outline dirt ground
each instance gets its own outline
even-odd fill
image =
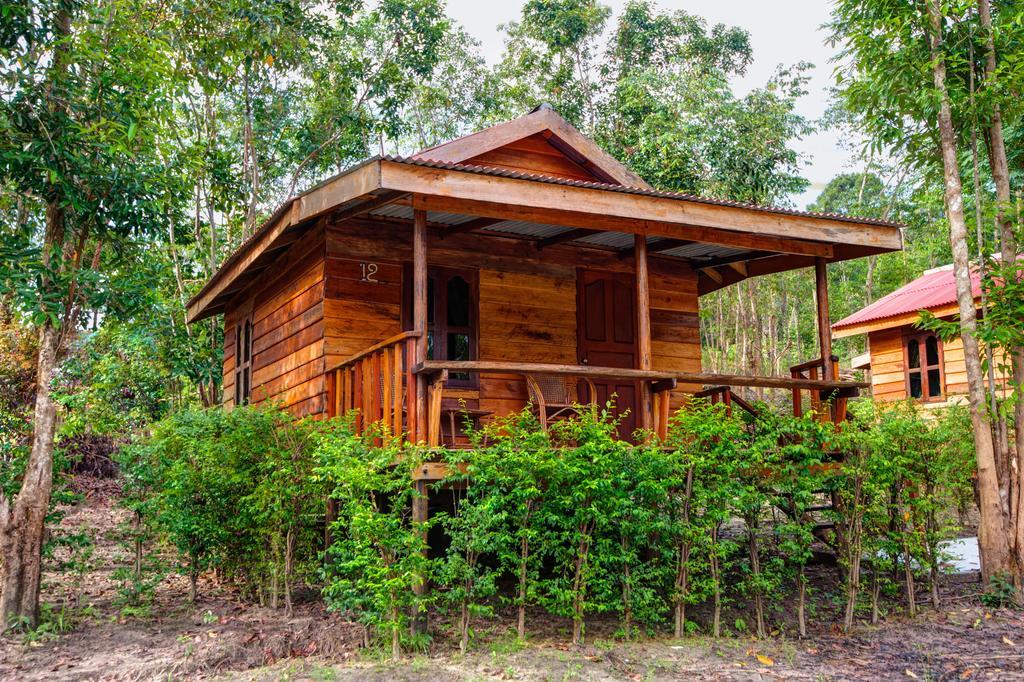
[[[363,628],[326,612],[314,598],[297,606],[292,615],[243,603],[229,590],[203,578],[197,604],[187,604],[187,580],[171,575],[158,586],[149,612],[126,614],[118,600],[116,569],[130,565],[131,555],[124,542],[123,526],[130,518],[116,504],[116,485],[83,483],[86,501],[66,510],[61,532],[86,531],[93,537],[93,550],[78,566],[58,568],[56,556],[47,572],[43,600],[52,606],[48,620],[55,633],[0,638],[0,680],[143,680],[196,679],[264,680],[576,680],[879,680],[883,679],[926,680],[1024,679],[1024,612],[986,609],[977,601],[977,583],[958,583],[944,586],[942,610],[927,609],[915,621],[893,616],[878,626],[860,625],[848,636],[824,625],[805,641],[778,635],[762,642],[748,637],[661,639],[626,642],[614,639],[614,621],[588,623],[588,645],[579,649],[568,646],[568,624],[547,620],[534,629],[529,644],[518,644],[510,630],[512,620],[506,613],[476,624],[476,640],[470,654],[460,658],[448,623],[437,618],[432,649],[397,663],[383,662],[376,651],[363,649]],[[822,588],[821,622],[831,622],[831,604]]]

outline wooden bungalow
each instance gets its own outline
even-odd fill
[[[734,386],[762,386],[810,392],[813,400],[825,390],[850,395],[860,384],[838,381],[832,356],[825,273],[827,263],[901,249],[900,227],[883,221],[817,214],[657,191],[543,105],[527,115],[407,157],[374,157],[289,200],[231,256],[187,306],[191,322],[223,313],[225,330],[223,381],[225,405],[273,400],[299,415],[333,416],[357,408],[363,421],[384,421],[396,433],[432,444],[459,444],[458,404],[482,420],[543,401],[549,414],[571,399],[604,401],[614,394],[618,410],[628,410],[622,433],[640,425],[663,433],[669,412],[689,393],[704,392],[728,401]],[[783,378],[703,374],[698,318],[701,296],[748,278],[798,268],[815,268],[821,354]]]
[[[966,365],[963,344],[959,336],[946,342],[935,334],[916,327],[922,312],[929,312],[941,319],[952,319],[959,314],[955,285],[953,265],[929,269],[916,279],[832,325],[835,339],[866,333],[868,352],[852,363],[853,369],[869,370],[872,395],[879,401],[896,401],[911,398],[927,408],[945,407],[952,402],[966,402],[968,391]],[[1006,378],[997,361],[992,377],[1000,387],[1005,385]],[[976,271],[972,276],[972,285],[975,298],[980,306],[980,276]]]

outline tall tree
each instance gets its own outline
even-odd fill
[[[114,0],[100,4],[41,3],[26,13],[17,40],[6,41],[0,65],[0,175],[4,187],[24,197],[34,216],[0,233],[7,251],[21,257],[0,262],[0,276],[6,291],[36,324],[38,338],[32,444],[18,493],[13,500],[0,494],[0,551],[4,567],[0,612],[4,625],[37,623],[44,522],[51,494],[56,410],[50,385],[60,357],[78,327],[81,313],[103,305],[103,278],[97,270],[104,249],[125,256],[137,238],[160,230],[167,207],[161,166],[152,151],[158,147],[168,111],[167,84],[174,79],[169,47],[162,30],[165,8],[160,4]]]
[[[1012,215],[1013,208],[1010,173],[1003,128],[1002,108],[1000,93],[1011,89],[1001,87],[998,74],[996,41],[990,0],[978,0],[979,16],[985,44],[984,86],[989,93],[988,130],[988,157],[996,192],[996,221],[999,230],[1000,250],[1004,278],[1018,279],[1017,246]],[[1021,467],[1024,462],[1024,346],[1014,345],[1007,348],[1011,370],[1011,379],[1017,398],[1014,403],[1015,442],[1017,471],[1006,471],[1007,478],[1014,476],[1017,480],[1012,487],[1017,497],[1010,502],[1017,507],[1012,513],[1016,517],[1024,516],[1024,471]],[[1015,532],[1015,540],[1020,550],[1019,560],[1024,573],[1024,524],[1018,523]]]
[[[941,172],[958,301],[960,333],[964,343],[978,472],[978,488],[981,517],[979,539],[985,580],[1002,573],[1020,579],[1024,548],[1015,542],[1015,525],[1024,521],[1004,506],[995,454],[992,419],[987,406],[979,342],[976,306],[971,283],[971,266],[958,153],[964,110],[966,78],[955,70],[967,62],[962,52],[965,41],[948,42],[950,32],[965,33],[964,22],[972,22],[967,3],[932,0],[909,4],[870,1],[840,0],[833,9],[832,40],[842,46],[838,68],[840,100],[856,117],[876,149],[890,151],[927,172]]]
[[[521,20],[503,27],[508,35],[504,56],[496,70],[504,85],[504,92],[492,116],[499,119],[512,118],[543,102],[551,103],[567,120],[588,131],[594,127],[599,91],[595,60],[599,50],[598,42],[610,15],[610,9],[594,0],[527,0],[523,7]]]
[[[993,434],[989,423],[980,349],[977,337],[977,314],[971,279],[971,266],[962,186],[957,151],[958,138],[954,125],[949,93],[946,82],[946,57],[944,53],[944,9],[940,0],[927,0],[927,13],[930,24],[928,33],[934,87],[939,103],[937,118],[938,135],[944,176],[945,193],[961,332],[964,348],[968,382],[969,398],[977,461],[979,505],[982,519],[979,529],[979,545],[984,559],[983,572],[988,580],[998,573],[1020,576],[1020,568],[1010,546],[1011,530],[1000,500]]]

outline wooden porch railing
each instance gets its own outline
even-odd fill
[[[425,442],[429,447],[440,444],[441,400],[448,372],[473,373],[488,372],[569,376],[629,380],[646,383],[652,395],[651,426],[658,437],[665,438],[670,414],[670,393],[679,383],[711,386],[693,394],[755,414],[755,407],[735,392],[737,385],[792,390],[794,415],[801,416],[804,410],[802,391],[809,391],[811,407],[819,411],[829,400],[831,409],[822,416],[839,422],[846,418],[846,401],[868,384],[860,382],[825,381],[821,359],[791,367],[791,377],[758,377],[704,373],[668,372],[622,368],[495,361],[427,361],[415,364],[418,333],[403,332],[361,351],[328,372],[329,415],[336,417],[357,410],[356,429],[361,433],[371,424],[383,424],[385,436]],[[417,404],[417,394],[423,395],[424,404]]]
[[[839,387],[828,390],[807,389],[810,397],[810,407],[814,411],[838,424],[847,419],[847,400],[851,395],[848,389]],[[790,368],[792,378],[796,380],[819,381],[825,374],[825,362],[823,358],[818,358],[796,365]],[[803,387],[794,385],[792,389],[793,407],[794,416],[801,417],[804,411],[803,398]],[[839,377],[839,358],[833,354],[829,359],[833,377]],[[821,411],[822,404],[830,400],[832,401],[827,414]]]
[[[415,386],[414,362],[415,344],[419,334],[415,332],[403,332],[368,348],[345,361],[330,372],[332,409],[331,416],[341,416],[353,410],[358,410],[355,427],[360,434],[370,424],[381,423],[390,437],[401,437],[407,433],[416,433],[415,391],[409,388]]]
[[[757,417],[757,411],[754,406],[732,390],[731,386],[715,386],[694,393],[693,396],[699,398],[707,398],[713,404],[721,403],[725,405],[727,413],[731,415],[733,404],[752,415]]]

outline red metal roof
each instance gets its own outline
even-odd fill
[[[936,308],[956,302],[955,280],[952,264],[927,271],[920,277],[832,325],[834,330],[850,327],[858,324]],[[975,269],[972,273],[972,289],[975,297],[980,296],[980,275]]]

